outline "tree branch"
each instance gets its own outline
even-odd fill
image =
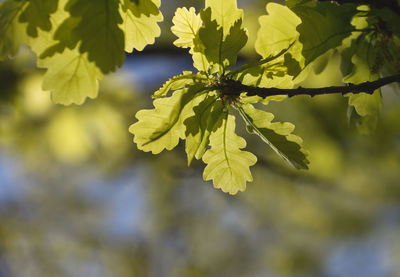
[[[337,0],[333,1],[341,5],[346,4],[368,5],[370,5],[370,6],[378,9],[387,8],[391,10],[400,15],[400,8],[398,4],[395,0]],[[319,2],[332,2],[332,0],[319,0]]]
[[[269,88],[265,88],[249,86],[243,84],[239,81],[231,79],[225,80],[219,84],[217,89],[221,91],[224,95],[235,96],[239,96],[242,92],[246,92],[248,96],[259,96],[263,98],[270,96],[282,95],[286,95],[290,97],[301,95],[308,95],[312,97],[316,95],[331,94],[341,93],[342,94],[351,93],[355,94],[362,93],[372,94],[377,89],[391,83],[400,82],[400,74],[382,78],[372,82],[368,81],[360,84],[348,84],[344,86],[335,86],[316,88],[306,88],[300,87],[291,89]]]

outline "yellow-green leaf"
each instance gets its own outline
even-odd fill
[[[186,150],[189,166],[193,158],[201,159],[209,143],[209,138],[212,131],[219,120],[222,115],[223,117],[223,110],[224,106],[222,105],[221,101],[217,101],[217,98],[213,95],[203,95],[199,100],[197,104],[193,108],[193,112],[191,116],[186,119],[184,123],[186,126]]]
[[[101,69],[103,73],[108,73],[116,70],[117,67],[122,65],[125,59],[124,50],[124,33],[118,26],[123,22],[119,10],[119,1],[113,0],[105,0],[101,1],[95,0],[75,0],[72,4],[68,6],[71,16],[81,18],[79,24],[75,27],[74,32],[81,42],[79,50],[83,53],[88,53],[89,60],[95,62],[97,66]]]
[[[207,80],[205,76],[203,76],[199,73],[193,73],[190,71],[184,71],[183,74],[175,76],[171,78],[158,90],[153,94],[153,98],[165,97],[168,93],[171,90],[175,90],[180,89],[186,86],[194,84],[196,82],[203,80]]]
[[[217,24],[222,27],[224,38],[230,33],[231,28],[235,23],[237,21],[243,18],[243,11],[237,8],[237,0],[206,0],[205,7],[206,8],[210,7],[212,11],[211,20],[216,20]]]
[[[48,90],[52,92],[51,97],[53,102],[67,105],[73,103],[78,104],[82,104],[87,97],[93,98],[97,97],[98,89],[98,79],[102,78],[102,74],[95,64],[87,59],[87,53],[81,54],[77,48],[73,49],[65,49],[63,53],[58,53],[51,57],[41,61],[40,66],[48,69],[44,76],[43,85],[43,90]]]
[[[275,151],[280,156],[289,164],[298,169],[308,169],[307,165],[309,162],[307,159],[305,150],[302,147],[302,140],[300,137],[293,135],[294,125],[287,122],[282,123],[278,122],[271,123],[274,117],[272,113],[267,112],[255,109],[251,104],[245,104],[240,107],[239,110],[242,116],[248,125],[248,131],[257,135]]]
[[[249,167],[255,164],[257,159],[252,153],[240,150],[246,146],[246,141],[235,134],[235,116],[226,113],[221,119],[221,124],[216,124],[217,128],[215,128],[210,136],[210,144],[211,148],[203,155],[203,160],[207,165],[204,170],[203,177],[206,180],[213,180],[214,188],[219,188],[224,192],[234,195],[239,191],[244,191],[246,187],[246,182],[252,181],[252,176]]]
[[[171,27],[171,31],[179,38],[174,41],[174,45],[184,48],[193,47],[193,40],[202,24],[202,20],[198,14],[196,14],[195,10],[192,6],[189,10],[186,8],[178,8],[175,13],[175,15],[172,20],[173,24],[175,24]]]
[[[156,37],[159,37],[161,32],[158,23],[164,19],[158,8],[160,4],[159,1],[146,0],[133,3],[129,0],[119,0],[123,2],[120,8],[120,12],[122,16],[123,22],[119,26],[124,31],[125,37],[125,51],[130,53],[135,49],[140,51],[144,49],[145,46],[154,43]]]
[[[257,39],[255,44],[255,48],[258,54],[259,54],[264,58],[278,54],[282,50],[287,48],[294,42],[296,43],[288,50],[296,60],[301,61],[303,56],[301,55],[302,45],[298,42],[299,34],[296,29],[296,28],[301,22],[300,18],[288,8],[285,6],[274,3],[269,3],[266,7],[268,15],[264,15],[259,18],[260,28],[257,34]]]
[[[134,136],[134,141],[139,149],[147,152],[151,151],[153,154],[157,154],[164,150],[164,149],[171,150],[179,143],[179,139],[185,137],[185,128],[183,121],[189,116],[191,111],[190,106],[186,107],[189,102],[193,101],[194,96],[203,90],[204,85],[198,84],[175,92],[171,97],[159,98],[155,99],[153,103],[155,108],[151,110],[141,110],[136,115],[138,122],[130,126],[129,130]]]

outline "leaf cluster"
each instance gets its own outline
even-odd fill
[[[108,0],[99,2],[94,0],[6,0],[0,4],[0,60],[14,56],[17,52],[21,44],[27,45],[37,54],[37,66],[47,69],[43,83],[43,88],[52,92],[52,98],[54,102],[64,104],[76,103],[81,105],[86,97],[94,98],[98,95],[98,81],[103,75],[114,71],[123,64],[125,57],[124,51],[131,52],[135,49],[142,50],[146,45],[154,43],[154,38],[160,35],[158,24],[163,18],[159,10],[160,0],[143,0],[139,1],[123,0]]]
[[[288,62],[292,57],[288,49],[290,45],[284,45],[274,57],[269,56],[254,64],[231,70],[236,63],[237,56],[240,50],[247,42],[247,30],[242,27],[243,11],[237,8],[235,0],[206,1],[205,8],[198,13],[192,8],[178,8],[173,19],[172,32],[178,37],[174,44],[179,47],[188,48],[193,58],[193,65],[199,71],[195,73],[187,71],[169,80],[154,95],[154,109],[139,111],[135,117],[139,120],[129,128],[134,135],[134,140],[139,149],[157,154],[165,149],[170,150],[177,146],[180,139],[185,140],[185,148],[189,166],[193,159],[202,159],[206,165],[203,176],[205,180],[213,180],[214,186],[232,195],[245,190],[246,182],[252,181],[252,176],[249,168],[257,162],[256,155],[244,150],[247,141],[236,134],[236,117],[242,118],[249,133],[258,136],[288,163],[296,168],[307,168],[308,161],[300,138],[292,134],[294,127],[291,123],[273,122],[273,114],[255,108],[254,104],[260,101],[266,103],[270,100],[259,97],[238,96],[227,90],[225,85],[232,80],[237,80],[248,84],[260,86],[274,86],[279,82],[288,87],[293,87],[292,76],[288,77]]]
[[[394,24],[398,17],[392,13],[387,13],[355,4],[317,3],[311,0],[288,0],[286,6],[273,3],[266,5],[267,14],[259,18],[260,26],[254,48],[262,58],[258,61],[234,68],[239,51],[247,43],[247,30],[242,27],[243,11],[237,8],[236,1],[206,0],[204,9],[197,13],[194,8],[178,8],[173,19],[172,31],[177,37],[174,43],[177,47],[188,48],[198,73],[185,71],[180,75],[171,78],[154,95],[154,109],[139,111],[136,116],[139,121],[131,126],[130,130],[139,149],[157,154],[165,149],[170,150],[178,144],[180,139],[185,140],[188,166],[194,158],[203,160],[206,165],[203,176],[204,180],[213,180],[215,187],[232,194],[245,190],[246,182],[253,180],[249,168],[256,163],[257,157],[244,150],[247,142],[236,134],[236,116],[244,121],[248,133],[255,134],[290,165],[298,169],[308,169],[307,151],[303,149],[301,138],[293,134],[294,125],[287,122],[273,122],[274,115],[255,106],[257,102],[268,104],[270,100],[280,101],[291,95],[287,92],[268,98],[257,92],[257,88],[295,88],[313,67],[317,73],[323,70],[328,61],[320,58],[333,49],[342,54],[342,70],[345,82],[355,84],[377,80],[385,71],[398,75],[399,68],[388,70],[394,64],[391,59],[396,55],[399,48],[397,30],[385,28]],[[348,94],[349,99],[350,121],[362,131],[367,132],[374,126],[381,104],[381,96],[379,89],[373,93]],[[381,50],[387,57],[378,56]],[[246,88],[253,88],[248,96]],[[243,90],[233,91],[240,86]],[[387,48],[387,43],[393,44]]]

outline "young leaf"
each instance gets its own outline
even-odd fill
[[[204,84],[197,84],[177,91],[170,97],[155,99],[153,103],[155,108],[151,110],[141,110],[136,115],[138,122],[130,126],[129,130],[134,136],[134,141],[139,149],[146,152],[150,151],[154,154],[158,154],[165,149],[171,150],[179,143],[179,139],[185,137],[185,128],[183,121],[190,116],[190,108],[186,107],[198,93],[204,91]]]
[[[142,51],[146,45],[152,44],[155,42],[155,38],[159,36],[161,32],[158,23],[164,19],[158,8],[160,5],[159,1],[150,0],[140,1],[137,3],[133,3],[129,0],[121,0],[121,5],[120,12],[122,16],[123,22],[119,25],[125,35],[125,51],[131,53],[135,49]]]
[[[53,102],[67,105],[73,103],[78,104],[82,104],[87,97],[93,98],[97,97],[98,89],[98,79],[102,79],[102,74],[95,64],[87,59],[87,53],[81,54],[77,48],[75,49],[65,49],[63,53],[58,53],[51,57],[41,61],[39,66],[48,68],[43,81],[43,89],[46,90],[52,91],[51,97]]]
[[[276,55],[284,49],[288,48],[292,43],[298,39],[299,35],[296,28],[301,22],[300,18],[288,8],[285,6],[274,3],[269,3],[266,7],[268,15],[264,15],[259,18],[260,28],[257,34],[257,39],[255,43],[255,49],[264,59],[271,55]],[[293,50],[293,48],[301,48],[301,45],[294,45],[288,50]]]
[[[317,3],[316,5],[310,6],[307,2],[303,5],[300,4],[292,8],[293,12],[301,18],[301,23],[297,28],[297,30],[300,34],[299,40],[303,45],[303,55],[306,61],[306,65],[324,53],[341,45],[343,40],[350,35],[355,29],[351,22],[354,15],[358,12],[356,5],[338,5],[334,3],[324,2]]]
[[[196,14],[194,8],[190,8],[188,11],[186,8],[178,8],[175,13],[173,20],[174,25],[171,27],[171,31],[179,38],[173,43],[179,47],[186,48],[191,47],[189,52],[192,56],[193,62],[193,66],[201,72],[207,72],[209,69],[209,64],[204,54],[204,48],[199,41],[197,35],[198,31],[202,24],[200,16]],[[195,50],[195,39],[197,38],[197,45]]]
[[[202,24],[202,21],[199,15],[195,13],[195,10],[192,6],[189,10],[186,8],[178,8],[175,13],[175,15],[172,20],[173,24],[175,24],[171,27],[171,31],[179,38],[174,41],[174,45],[178,47],[186,48],[194,46],[193,41],[198,31]]]
[[[198,36],[200,41],[201,41],[204,53],[209,63],[219,65],[219,70],[221,74],[224,68],[234,65],[236,62],[237,55],[240,50],[247,43],[247,35],[245,29],[241,28],[242,20],[240,17],[229,30],[225,37],[223,33],[223,27],[219,25],[215,20],[211,21],[211,15],[213,11],[209,8],[208,8],[200,13],[204,26],[199,29]],[[200,50],[199,45],[196,44],[195,50]]]
[[[195,83],[203,80],[207,80],[207,78],[199,73],[193,73],[190,71],[184,71],[183,74],[175,76],[171,78],[158,90],[153,94],[153,98],[165,97],[168,93],[171,90],[175,90],[183,88],[183,87],[191,85]]]
[[[225,38],[230,32],[231,27],[239,20],[243,18],[243,11],[237,8],[237,0],[206,0],[205,5],[206,8],[210,8],[212,11],[211,18],[212,22],[214,19],[221,28],[222,28],[223,32],[223,38]]]
[[[293,125],[287,122],[283,123],[276,122],[272,123],[274,117],[273,114],[263,111],[255,109],[251,104],[246,104],[239,107],[240,113],[249,127],[248,131],[257,135],[275,151],[280,156],[289,164],[298,169],[308,169],[308,162],[304,149],[302,149],[302,139],[290,133],[295,129]]]
[[[216,123],[221,122],[219,119],[223,114],[223,110],[224,106],[222,105],[221,101],[217,101],[217,97],[208,95],[203,95],[203,99],[201,99],[200,103],[193,108],[193,114],[184,121],[184,123],[186,126],[186,150],[189,166],[193,158],[201,159],[206,149],[209,144],[209,138],[212,131],[216,127]]]
[[[233,195],[240,191],[245,191],[247,181],[252,181],[252,176],[249,167],[255,164],[257,159],[252,153],[240,150],[246,146],[246,141],[235,134],[235,117],[225,112],[224,116],[220,118],[221,123],[216,125],[210,137],[210,144],[211,148],[207,150],[203,157],[203,160],[207,165],[204,171],[203,176],[204,180],[213,180],[214,186],[215,188],[219,188],[223,191]]]
[[[376,51],[372,45],[365,41],[361,41],[363,42],[357,43],[357,47],[355,52],[351,59],[354,66],[352,72],[344,78],[344,82],[351,83],[355,83],[355,84],[367,81],[373,81],[379,78],[378,74],[372,72],[373,63],[374,63],[376,55]],[[358,120],[358,125],[365,125],[364,127],[360,126],[359,129],[367,129],[376,125],[376,117],[378,116],[382,103],[380,89],[375,91],[372,95],[364,93],[348,95],[349,99],[349,105],[353,106],[358,115],[366,118],[362,120]],[[371,123],[367,122],[369,118],[372,122]]]

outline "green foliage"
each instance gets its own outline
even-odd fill
[[[376,2],[367,6],[308,0],[287,0],[285,5],[270,2],[266,6],[266,14],[258,18],[260,26],[254,44],[255,51],[261,56],[260,60],[236,67],[237,56],[248,40],[249,33],[243,26],[243,10],[239,9],[235,0],[205,0],[205,7],[198,12],[193,8],[178,8],[172,20],[172,33],[176,35],[175,46],[188,49],[197,72],[185,71],[180,75],[171,77],[163,86],[154,93],[154,109],[139,111],[136,115],[138,121],[129,128],[139,149],[155,154],[175,148],[181,139],[186,141],[185,147],[188,165],[195,159],[202,160],[207,164],[203,176],[205,180],[212,180],[215,187],[231,194],[243,191],[252,177],[249,169],[256,161],[255,155],[242,150],[246,145],[245,140],[236,134],[236,115],[240,114],[250,134],[255,134],[270,147],[288,164],[298,169],[308,169],[307,151],[303,149],[302,139],[292,134],[295,125],[288,123],[272,122],[274,115],[253,105],[259,103],[266,105],[271,101],[282,101],[297,90],[287,90],[278,95],[265,94],[266,88],[292,89],[298,87],[311,71],[317,74],[322,73],[332,57],[340,53],[342,60],[342,69],[343,82],[357,84],[400,73],[400,41],[398,27],[400,15],[388,8],[378,9]],[[26,44],[37,54],[37,66],[46,69],[42,87],[52,92],[51,97],[54,102],[63,104],[82,103],[87,97],[94,98],[98,92],[98,81],[106,74],[117,70],[124,62],[125,52],[140,51],[147,45],[153,43],[160,34],[158,23],[164,19],[159,10],[161,0],[61,0],[55,1],[33,0],[4,0],[0,5],[0,59],[15,56],[21,44]],[[374,88],[374,92],[366,89],[355,94],[347,94],[349,123],[363,133],[371,132],[375,128],[382,104],[381,90]]]
[[[160,35],[160,30],[157,24],[163,19],[159,10],[160,0],[131,1],[127,0],[109,0],[105,1],[85,0],[63,0],[55,1],[33,0],[6,0],[0,4],[0,30],[3,35],[0,39],[0,58],[3,59],[16,54],[21,44],[27,44],[38,56],[37,65],[48,70],[43,81],[43,88],[52,92],[52,98],[54,102],[64,104],[76,103],[81,105],[86,97],[94,98],[98,95],[98,81],[104,73],[114,71],[123,64],[125,57],[124,50],[131,53],[134,48],[141,50],[148,44],[154,43],[154,38]]]
[[[194,9],[178,8],[174,16],[172,31],[179,38],[174,42],[178,47],[189,48],[194,60],[194,66],[199,69],[200,73],[185,72],[168,80],[153,96],[158,99],[154,100],[155,109],[139,111],[136,116],[138,121],[129,128],[139,149],[157,154],[165,149],[170,150],[176,146],[181,138],[186,140],[186,152],[189,166],[194,158],[201,159],[207,164],[203,176],[205,180],[213,180],[214,186],[227,193],[234,194],[245,189],[247,181],[253,181],[249,167],[255,164],[256,156],[242,149],[246,146],[246,141],[235,133],[236,118],[232,113],[236,110],[242,112],[246,123],[257,129],[257,134],[287,162],[297,168],[307,168],[307,159],[301,147],[302,140],[292,134],[293,124],[264,122],[258,117],[264,115],[262,111],[257,113],[241,103],[262,101],[266,104],[269,100],[243,95],[239,98],[231,95],[232,92],[217,88],[233,77],[246,83],[256,83],[261,86],[276,85],[280,82],[282,87],[292,87],[291,76],[287,75],[288,68],[284,63],[289,63],[291,56],[282,56],[293,41],[281,45],[278,57],[269,57],[253,65],[237,69],[232,72],[228,69],[235,65],[238,53],[247,41],[247,32],[242,26],[242,11],[237,9],[235,1],[219,1],[206,2],[206,8],[196,14]],[[169,90],[175,90],[172,96],[168,97]],[[283,97],[275,97],[276,101]]]
[[[210,148],[203,157],[203,160],[207,165],[204,171],[203,178],[206,180],[213,180],[215,187],[231,194],[235,194],[239,191],[244,191],[246,182],[253,180],[249,168],[256,163],[257,159],[254,155],[248,152],[240,150],[246,146],[246,141],[235,134],[235,117],[225,112],[223,112],[220,119],[221,123],[216,125],[219,127],[213,129],[210,138]]]
[[[304,149],[301,149],[302,141],[299,137],[291,134],[294,129],[294,125],[286,122],[284,123],[277,122],[271,123],[274,117],[272,113],[267,112],[255,109],[251,104],[246,104],[239,107],[239,110],[244,119],[247,124],[247,129],[249,132],[257,135],[266,143],[279,155],[287,162],[298,169],[308,169],[308,161]]]
[[[342,40],[349,36],[351,32],[355,30],[353,25],[351,25],[351,21],[355,13],[357,12],[356,5],[339,5],[329,2],[325,2],[316,4],[314,1],[308,1],[314,3],[312,4],[306,2],[296,5],[292,9],[301,20],[301,24],[298,25],[297,30],[300,33],[299,40],[303,45],[302,53],[305,59],[307,64],[311,62],[324,53],[329,50],[337,47],[342,44]]]

